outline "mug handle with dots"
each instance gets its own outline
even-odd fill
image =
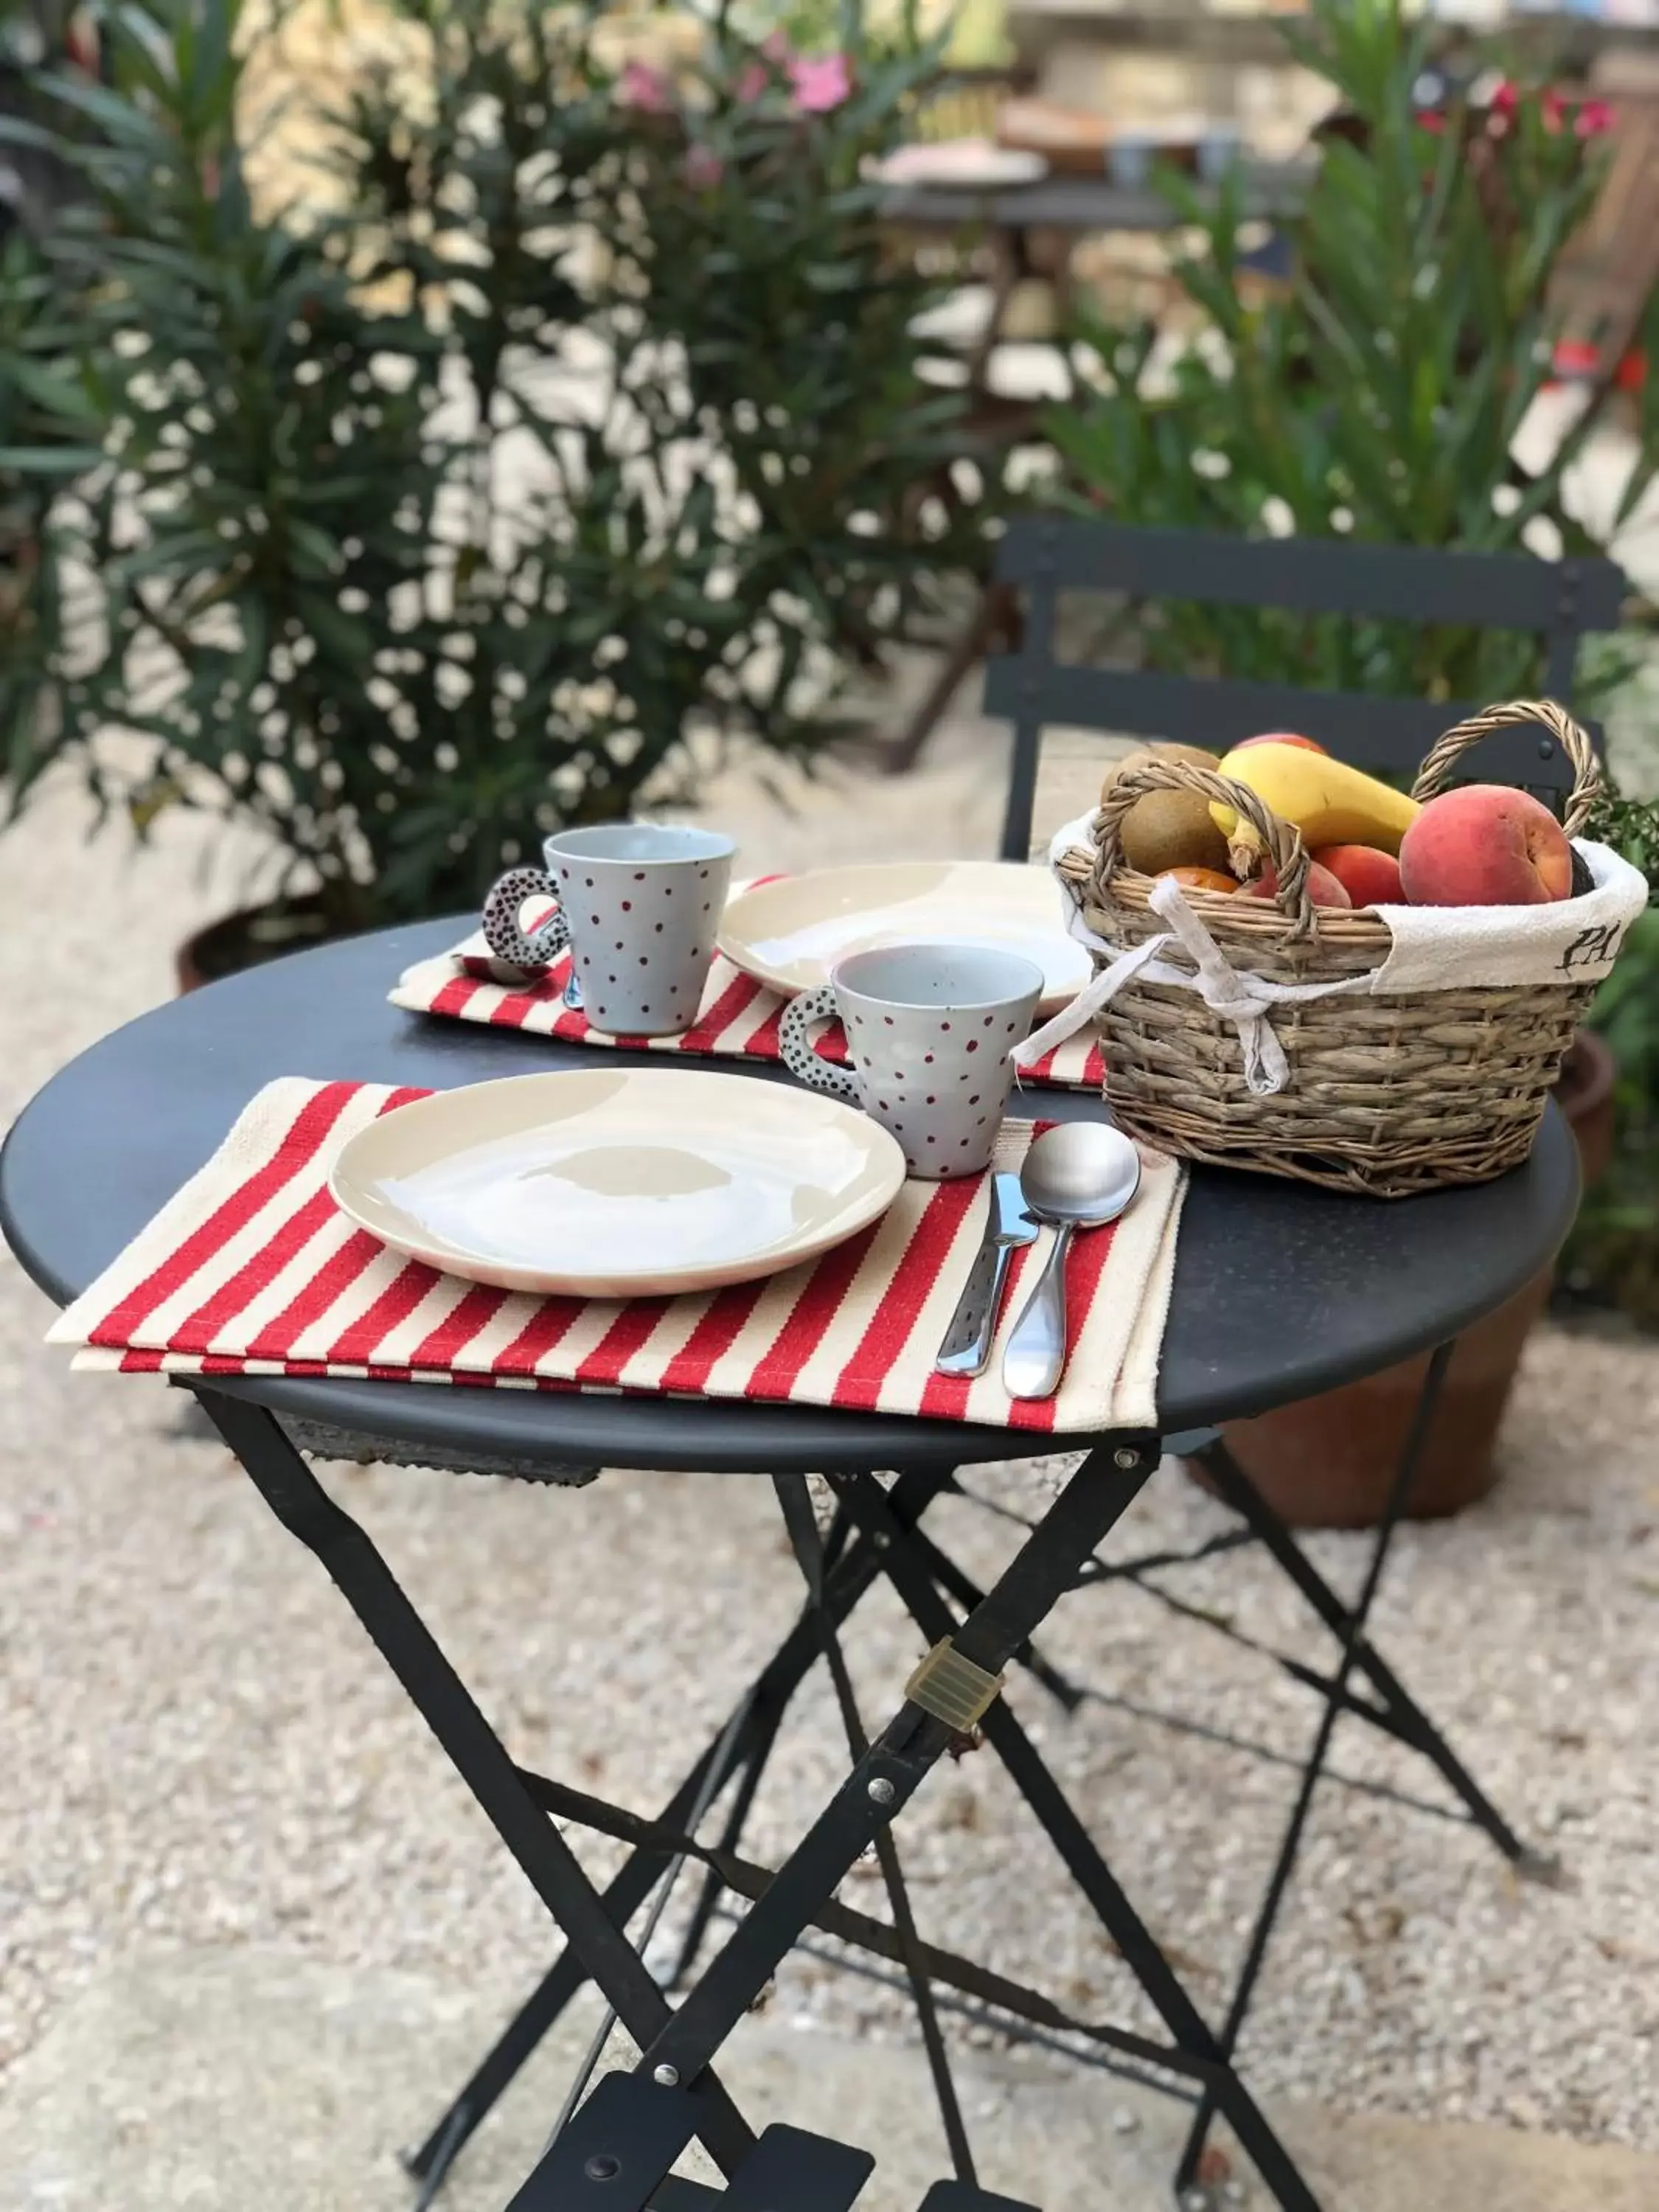
[[[833,1019],[838,1012],[834,988],[827,984],[794,997],[785,1010],[780,1027],[780,1055],[791,1074],[810,1087],[860,1107],[863,1103],[861,1090],[851,1072],[823,1059],[816,1051],[808,1031],[816,1024]]]
[[[510,871],[500,878],[489,894],[483,910],[481,927],[493,955],[507,963],[531,972],[545,970],[570,941],[568,925],[562,910],[556,910],[527,935],[520,919],[525,904],[531,897],[557,899],[557,887],[543,870],[526,867]]]

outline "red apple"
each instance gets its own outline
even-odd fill
[[[1405,902],[1400,866],[1393,856],[1377,848],[1358,844],[1332,845],[1314,851],[1310,858],[1342,884],[1356,908]]]
[[[1401,842],[1400,865],[1406,899],[1413,905],[1522,905],[1554,902],[1573,895],[1573,850],[1561,825],[1540,801],[1522,790],[1492,785],[1469,785],[1446,792],[1427,802]]]
[[[1353,902],[1343,884],[1328,870],[1315,862],[1310,866],[1308,879],[1309,896],[1315,906],[1339,908],[1350,908]],[[1261,873],[1243,887],[1241,896],[1267,899],[1276,896],[1279,885],[1273,863],[1267,861]]]
[[[1310,750],[1322,755],[1328,753],[1327,748],[1306,736],[1287,732],[1269,732],[1255,736],[1241,742],[1231,750],[1235,752],[1268,744],[1282,744]]]

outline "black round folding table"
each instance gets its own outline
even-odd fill
[[[1153,1433],[1063,1438],[1086,1455],[989,1589],[981,1591],[921,1524],[962,1466],[1027,1455],[1030,1438],[992,1427],[781,1407],[281,1377],[189,1378],[197,1398],[273,1510],[331,1574],[556,1922],[566,1948],[410,2163],[427,2203],[464,2142],[574,1993],[591,1978],[644,2055],[635,2074],[611,2075],[562,2124],[511,2212],[762,2210],[779,2198],[820,2212],[850,2209],[870,2168],[861,2153],[774,2125],[757,2141],[714,2069],[721,2044],[796,1941],[816,1929],[885,1960],[915,1998],[957,2175],[929,2196],[930,2212],[1023,2210],[980,2190],[939,2020],[942,2002],[970,2000],[1009,2027],[1072,2036],[1190,2100],[1194,2124],[1176,2181],[1183,2205],[1210,2202],[1200,2162],[1212,2119],[1224,2115],[1281,2207],[1316,2212],[1316,2199],[1243,2083],[1233,2055],[1340,1715],[1374,1726],[1424,1755],[1511,1863],[1541,1869],[1364,1634],[1366,1621],[1455,1340],[1547,1265],[1571,1223],[1579,1189],[1573,1142],[1552,1107],[1528,1164],[1492,1183],[1387,1204],[1255,1176],[1197,1170],[1183,1217]],[[515,1765],[364,1532],[321,1489],[299,1444],[570,1481],[603,1466],[770,1475],[807,1595],[799,1620],[658,1815],[647,1818]],[[1068,1589],[1134,1574],[1147,1563],[1095,1558],[1175,1440],[1297,1587],[1334,1644],[1329,1671],[1282,1662],[1319,1697],[1319,1713],[1275,1865],[1224,2021],[1204,2017],[1000,1692],[1005,1668],[1022,1665],[1066,1706],[1069,1686],[1031,1640]],[[385,995],[401,969],[457,941],[454,921],[368,936],[273,963],[154,1011],[86,1051],[31,1102],[0,1154],[0,1226],[27,1270],[60,1304],[82,1291],[210,1154],[252,1096],[280,1075],[440,1087],[595,1060],[583,1047],[394,1011]],[[1167,2040],[1074,2018],[1054,1998],[920,1939],[898,1856],[898,1815],[943,1753],[971,1731],[997,1753],[1156,2008]],[[1428,1379],[1357,1598],[1339,1596],[1227,1452],[1213,1425],[1336,1386],[1428,1350]],[[848,1741],[848,1775],[782,1867],[765,1869],[740,1856],[744,1820],[794,1691],[819,1658],[830,1667]],[[867,1737],[847,1675],[841,1634],[875,1579],[891,1583],[932,1651]],[[628,1923],[687,1861],[703,1872],[671,2002],[628,1934]],[[589,1881],[552,1818],[584,1823],[629,1845],[629,1858],[603,1893]],[[886,1880],[890,1922],[851,1911],[835,1894],[853,1862],[873,1847]],[[729,2180],[720,2193],[669,2174],[694,2135]],[[1044,1092],[1045,1118],[1100,1114],[1097,1099]],[[836,1511],[823,1531],[805,1489],[809,1474],[830,1482]],[[748,1907],[716,1950],[714,1905],[724,1894]]]

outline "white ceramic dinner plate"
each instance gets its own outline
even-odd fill
[[[718,949],[740,969],[775,989],[790,995],[823,985],[835,962],[855,951],[918,940],[945,940],[1020,953],[1042,968],[1045,981],[1039,1012],[1052,1012],[1068,1003],[1091,978],[1090,954],[1065,934],[1060,891],[1047,868],[994,862],[938,862],[858,866],[811,872],[762,885],[735,896],[725,908]]]
[[[1038,152],[1000,147],[982,137],[915,143],[900,148],[877,166],[882,181],[891,185],[921,186],[979,191],[1017,188],[1039,183],[1048,174],[1049,162]]]
[[[448,1273],[514,1291],[604,1297],[674,1294],[768,1276],[823,1253],[879,1217],[905,1177],[901,1147],[883,1127],[848,1105],[811,1092],[742,1076],[684,1069],[617,1069],[526,1075],[434,1094],[377,1119],[343,1146],[331,1173],[331,1193],[347,1216],[387,1245]]]

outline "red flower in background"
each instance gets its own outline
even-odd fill
[[[839,52],[819,58],[797,58],[787,64],[795,108],[803,113],[830,112],[847,100],[852,90],[851,73],[846,56]]]
[[[687,182],[695,191],[711,190],[718,186],[725,174],[725,163],[722,158],[709,147],[701,143],[694,143],[686,149],[682,169]]]
[[[734,86],[736,99],[750,104],[764,95],[781,76],[788,83],[791,108],[799,114],[830,112],[847,100],[853,88],[850,66],[847,56],[838,52],[819,57],[795,54],[782,33],[775,32],[764,41],[760,51],[765,60],[753,59],[740,71]]]
[[[738,75],[734,88],[736,99],[747,104],[763,97],[774,82],[777,72],[793,63],[793,52],[787,36],[781,31],[773,31],[762,44],[759,53],[765,58],[751,60]]]
[[[100,58],[98,33],[95,18],[87,9],[80,9],[71,15],[64,31],[64,55],[71,65],[90,76],[96,76],[99,73]]]
[[[662,71],[643,62],[634,60],[626,64],[620,75],[617,89],[623,102],[645,113],[668,113],[673,105],[668,80]]]
[[[1575,137],[1583,141],[1607,134],[1616,126],[1614,106],[1604,99],[1590,99],[1574,104],[1558,90],[1546,89],[1539,97],[1539,106],[1547,130],[1556,135],[1569,128]],[[1486,136],[1498,141],[1509,136],[1526,96],[1515,81],[1504,80],[1497,86],[1484,110]],[[1419,127],[1434,135],[1443,135],[1448,125],[1444,110],[1424,109],[1415,116]]]

